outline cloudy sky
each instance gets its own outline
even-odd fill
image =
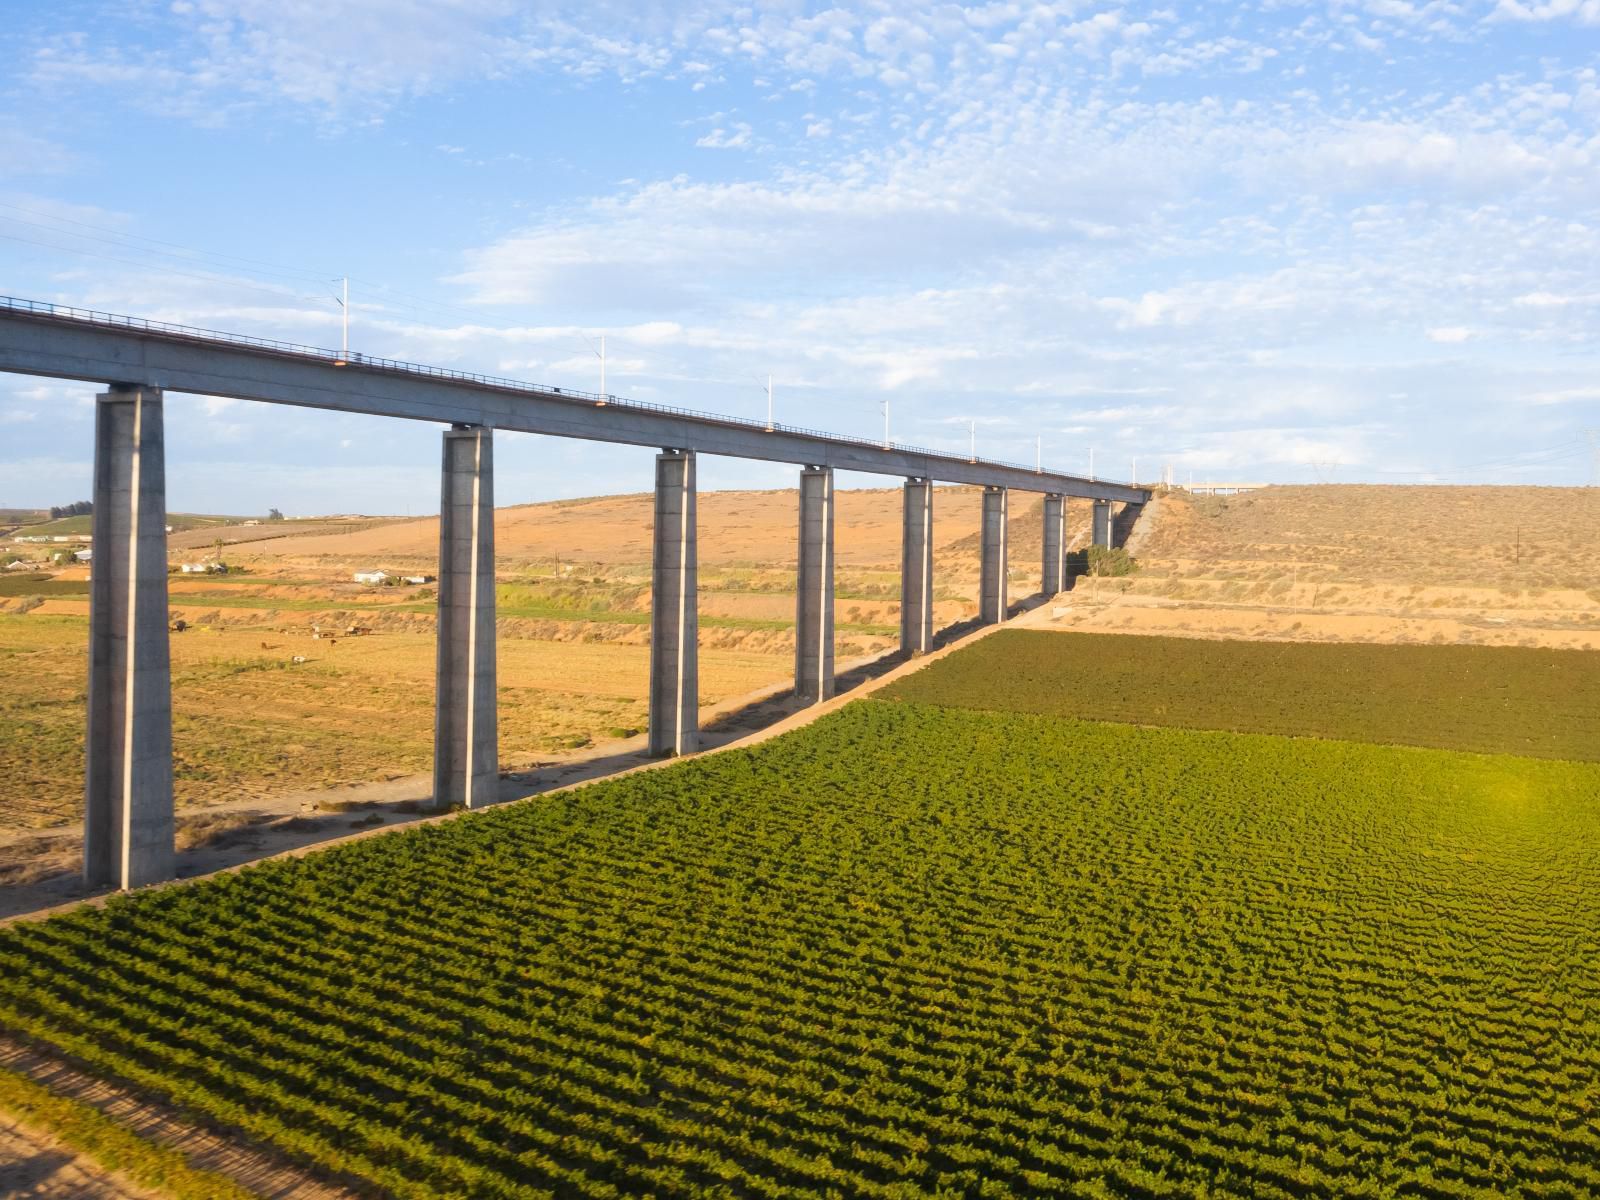
[[[9,0],[0,51],[0,292],[229,330],[337,346],[339,277],[349,276],[355,350],[569,386],[598,387],[597,339],[606,335],[609,391],[704,410],[761,417],[770,372],[779,419],[854,434],[881,434],[885,398],[897,441],[964,448],[975,420],[980,453],[1058,467],[1153,479],[1167,462],[1181,480],[1588,483],[1600,417],[1600,0],[1260,0],[1256,3],[863,4],[527,2],[492,0]],[[427,511],[437,507],[437,432],[428,426],[172,396],[168,408],[170,505],[184,511]],[[0,505],[62,503],[88,494],[92,388],[5,376],[0,379]],[[646,487],[649,452],[505,437],[498,458],[501,503]],[[782,486],[787,469],[708,459],[702,486]]]

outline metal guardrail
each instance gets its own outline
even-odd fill
[[[325,348],[177,324],[16,297],[0,296],[0,309],[100,326],[133,329],[177,340],[245,347],[289,357],[308,358],[333,364],[482,385],[508,391],[671,415],[761,431],[787,433],[830,442],[920,455],[949,462],[1001,467],[1039,474],[1061,475],[1089,482],[1121,483],[1113,480],[1098,480],[1011,461],[979,458],[902,443],[855,437],[776,422],[772,423],[580,390],[536,385],[517,380],[353,353],[346,355]]]

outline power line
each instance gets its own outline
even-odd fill
[[[273,296],[281,300],[292,299],[323,304],[323,298],[287,292],[282,286],[262,282],[250,283],[235,277],[174,270],[161,265],[110,255],[100,251],[65,246],[10,234],[0,233],[1,239],[123,264],[161,272],[171,276],[224,284]]]
[[[326,272],[312,272],[214,251],[202,251],[177,243],[130,233],[72,218],[8,203],[0,202],[0,207],[61,223],[70,224],[111,236],[122,241],[145,242],[155,246],[164,246],[181,252],[185,256],[202,259],[227,260],[310,281],[319,280]],[[89,235],[73,234],[81,237]],[[22,222],[32,224],[37,222]]]

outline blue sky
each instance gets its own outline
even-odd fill
[[[211,327],[336,346],[338,276],[350,276],[355,350],[575,387],[598,386],[597,338],[606,335],[610,391],[700,409],[760,417],[771,372],[780,419],[846,433],[877,433],[887,397],[897,441],[963,448],[974,420],[981,453],[1054,466],[1126,479],[1135,455],[1145,480],[1170,461],[1177,478],[1586,484],[1600,432],[1600,0],[1268,0],[1258,3],[900,5],[518,3],[513,0],[10,0],[0,51],[0,292]],[[429,511],[436,508],[437,433],[432,427],[172,396],[168,413],[170,506],[181,511]],[[93,388],[0,376],[0,505],[62,503],[88,494]],[[497,456],[499,502],[644,489],[650,453],[507,435]],[[788,469],[706,459],[701,486],[783,486]]]

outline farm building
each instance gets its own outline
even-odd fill
[[[381,570],[368,570],[355,572],[353,578],[355,582],[367,584],[382,584],[390,578],[389,574]]]
[[[431,575],[419,574],[417,575],[410,575],[402,577],[402,582],[413,585],[421,585],[435,582],[436,577]]]

